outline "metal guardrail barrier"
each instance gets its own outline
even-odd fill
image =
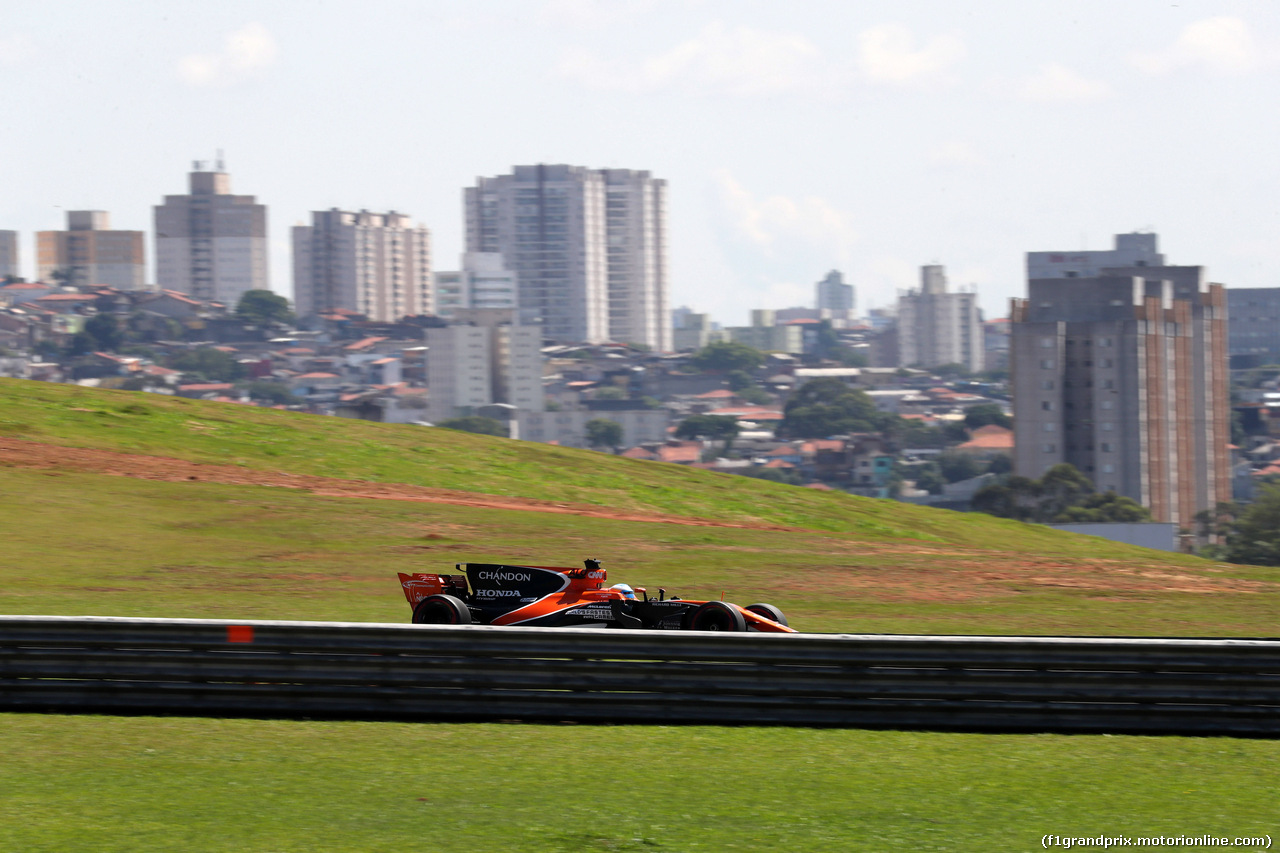
[[[0,618],[0,710],[421,720],[463,719],[831,726],[953,730],[1280,735],[1280,640],[695,633],[629,630],[34,616]]]

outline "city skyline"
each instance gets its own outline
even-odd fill
[[[232,1],[206,10],[144,2],[116,11],[84,5],[74,17],[14,3],[0,23],[0,97],[11,115],[42,115],[41,133],[10,133],[0,146],[9,167],[0,201],[0,229],[20,231],[24,275],[34,275],[34,232],[62,228],[66,210],[109,210],[118,229],[149,230],[148,208],[173,189],[188,163],[223,149],[238,189],[270,207],[271,286],[287,294],[291,273],[288,230],[314,210],[407,210],[432,230],[436,256],[451,259],[463,252],[462,190],[475,179],[526,162],[646,170],[669,182],[671,307],[686,304],[729,325],[745,322],[747,309],[810,304],[813,282],[835,267],[857,288],[863,308],[890,306],[923,264],[944,264],[956,289],[975,285],[986,316],[1004,316],[1008,297],[1023,294],[1023,253],[1054,247],[1096,249],[1113,233],[1154,230],[1179,251],[1169,263],[1205,262],[1211,279],[1242,288],[1276,284],[1271,252],[1280,226],[1270,201],[1278,169],[1266,146],[1274,134],[1280,10],[1255,2],[1016,5],[870,2],[851,9],[801,2],[782,9],[758,4],[551,0],[545,3],[453,2],[354,9],[286,3],[268,7]],[[367,130],[396,142],[374,154]],[[477,104],[501,122],[477,122]]]

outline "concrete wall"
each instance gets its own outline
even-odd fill
[[[1089,535],[1148,548],[1169,551],[1178,551],[1177,524],[1151,522],[1149,523],[1094,523],[1050,524],[1046,526],[1059,530],[1085,535]]]

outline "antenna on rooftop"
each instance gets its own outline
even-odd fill
[[[219,148],[217,151],[216,168],[215,170],[219,172],[225,172],[224,158],[223,149]]]

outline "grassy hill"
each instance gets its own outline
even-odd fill
[[[0,378],[0,435],[62,445],[123,451],[262,470],[424,486],[506,496],[594,505],[622,512],[658,513],[737,523],[767,524],[854,534],[871,541],[916,540],[1019,552],[1088,557],[1150,558],[1150,552],[978,514],[960,514],[899,503],[807,489],[586,451],[413,426],[389,425],[129,392],[118,392]]]
[[[788,529],[735,529],[310,494],[302,490],[200,482],[151,482],[85,471],[31,470],[22,467],[23,443],[9,440],[0,463],[0,526],[7,534],[0,556],[0,612],[394,621],[408,618],[394,572],[440,570],[463,560],[572,565],[586,556],[603,558],[613,580],[669,589],[689,597],[725,597],[743,604],[766,599],[783,607],[801,630],[923,633],[1219,635],[1271,635],[1280,601],[1280,571],[1225,565],[992,518],[852,497],[581,451],[418,427],[393,426],[149,395],[0,380],[0,437],[217,463],[239,470],[277,471],[466,490],[729,522],[784,526]]]

